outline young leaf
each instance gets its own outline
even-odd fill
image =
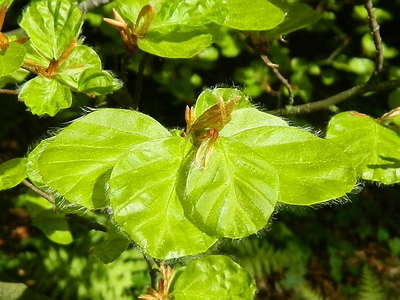
[[[131,241],[126,234],[121,231],[116,225],[117,224],[112,223],[109,229],[106,234],[107,235],[107,239],[101,243],[96,245],[91,249],[91,253],[97,258],[101,260],[105,265],[112,262],[120,256],[128,247]]]
[[[327,138],[344,151],[352,160],[357,172],[357,176],[367,180],[377,181],[386,184],[392,184],[400,182],[400,157],[398,149],[400,148],[400,141],[398,129],[382,125],[376,120],[366,115],[355,112],[344,112],[334,116],[329,123],[328,127]]]
[[[40,76],[38,76],[23,85],[18,96],[29,108],[33,114],[41,116],[45,115],[54,116],[62,109],[70,107],[72,103],[72,95],[70,89],[56,80]]]
[[[8,75],[12,73],[18,69],[22,64],[25,57],[26,52],[24,46],[17,43],[10,43],[7,49],[2,51],[0,51],[0,77]]]
[[[313,23],[318,21],[322,16],[322,14],[314,10],[306,4],[300,3],[287,3],[283,1],[279,0],[273,0],[272,3],[277,6],[285,13],[285,17],[284,21],[274,28],[267,31],[265,37],[270,40],[285,35],[289,33],[307,26]]]
[[[188,165],[189,170],[185,186],[184,196],[181,201],[186,216],[199,228],[211,236],[220,237],[241,238],[253,234],[264,227],[273,212],[278,197],[279,183],[278,175],[268,161],[260,156],[250,147],[228,138],[219,137],[214,144],[214,149],[205,168],[189,160]]]
[[[90,209],[101,208],[107,206],[106,190],[108,180],[112,169],[122,155],[128,152],[136,145],[150,140],[163,138],[171,136],[168,130],[156,121],[148,116],[135,111],[114,109],[101,109],[75,121],[57,135],[50,145],[46,146],[39,158],[39,172],[42,176],[45,184],[72,202],[76,203]]]
[[[78,86],[78,91],[87,94],[92,97],[95,96],[110,93],[117,90],[121,88],[122,82],[113,77],[110,73],[100,70],[98,71],[94,69],[86,69],[81,75],[79,79]]]
[[[33,225],[34,225],[44,232],[47,237],[54,242],[60,244],[64,244],[64,245],[72,243],[73,239],[67,222],[65,219],[64,214],[53,211],[53,205],[42,197],[36,194],[28,193],[24,195],[28,212],[33,221]]]
[[[184,300],[189,299],[193,300],[226,299],[249,300],[254,299],[256,288],[254,280],[246,270],[226,256],[218,255],[213,256],[209,256],[198,259],[189,264],[182,272],[173,286],[172,296],[177,300]]]
[[[184,172],[179,171],[183,156],[188,150],[184,148],[191,145],[180,137],[170,137],[168,138],[138,144],[128,153],[119,160],[112,172],[110,180],[110,203],[114,212],[114,218],[120,225],[143,250],[154,258],[168,259],[195,254],[205,251],[216,241],[202,232],[186,219],[178,196],[177,183],[181,176],[185,176]]]
[[[0,164],[0,190],[4,190],[9,189],[21,183],[27,177],[26,170],[27,158],[15,158]]]
[[[32,44],[47,61],[54,59],[58,59],[73,39],[77,37],[83,22],[83,14],[74,2],[67,0],[40,0],[30,2],[29,6],[24,12],[20,25],[27,33]]]
[[[286,126],[268,126],[256,127],[245,130],[240,130],[229,137],[252,148],[252,150],[274,167],[278,174],[280,183],[279,192],[279,202],[296,205],[309,205],[341,197],[352,190],[356,183],[355,171],[349,158],[334,145],[328,141],[317,137],[303,130]],[[231,117],[240,129],[240,118],[244,118],[239,111]],[[222,130],[221,135],[225,133]]]
[[[240,0],[227,0],[226,5],[228,9],[228,19],[222,24],[225,26],[241,30],[251,30],[255,31],[262,30],[266,30],[274,28],[284,20],[284,13],[279,8],[267,1],[263,0],[252,0],[252,2]]]

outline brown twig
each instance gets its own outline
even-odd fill
[[[352,98],[364,95],[368,92],[375,91],[383,91],[395,89],[400,87],[400,79],[394,79],[396,80],[385,81],[381,82],[369,81],[339,93],[335,95],[319,101],[314,102],[301,105],[293,106],[288,106],[282,109],[271,111],[272,114],[285,115],[294,115],[298,114],[314,112],[320,110],[327,109],[339,103]]]
[[[294,94],[292,88],[286,78],[283,77],[280,73],[278,69],[279,66],[278,65],[271,62],[266,55],[261,55],[261,58],[266,65],[266,66],[270,68],[274,74],[278,79],[287,89],[289,93],[289,105],[292,105],[294,101]]]
[[[19,93],[18,91],[14,90],[4,89],[0,89],[0,94],[5,94],[14,95],[18,95]]]
[[[375,71],[371,79],[374,78],[379,75],[379,74],[382,70],[383,66],[383,47],[379,29],[379,25],[376,20],[372,0],[366,0],[366,2],[365,7],[368,13],[369,21],[369,26],[373,37],[374,43],[376,50],[376,60]]]
[[[55,201],[52,195],[46,193],[41,190],[34,185],[30,182],[28,180],[24,179],[22,182],[22,184],[23,184],[47,200],[54,205],[55,205]]]

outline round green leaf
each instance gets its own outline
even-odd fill
[[[33,46],[38,50],[41,56],[45,57],[50,62],[53,58],[58,59],[73,39],[77,37],[83,22],[83,15],[75,3],[69,0],[40,0],[30,2],[29,6],[24,12],[20,25],[27,33]]]
[[[93,96],[105,94],[110,93],[117,90],[122,87],[122,82],[115,78],[109,73],[105,71],[100,71],[93,69],[86,69],[80,76],[78,84],[78,91]]]
[[[22,100],[31,111],[34,114],[41,116],[45,115],[54,116],[62,109],[70,107],[72,103],[72,95],[70,89],[66,86],[53,79],[45,78],[47,77],[38,76],[24,84],[18,96],[20,100]]]
[[[184,176],[179,170],[183,156],[186,151],[184,148],[189,145],[182,137],[171,137],[170,138],[138,144],[128,153],[118,161],[112,172],[110,180],[110,203],[114,212],[114,218],[120,225],[145,252],[155,258],[167,259],[196,254],[205,251],[216,241],[202,232],[186,219],[178,197],[177,184],[179,176]]]
[[[9,189],[19,184],[27,177],[26,170],[27,158],[15,158],[5,162],[0,165],[0,190]]]
[[[155,31],[149,31],[145,38],[139,40],[138,45],[139,48],[144,51],[158,56],[170,58],[189,58],[201,52],[205,48],[209,46],[212,42],[212,35],[208,33],[196,31],[182,33],[175,31],[168,33],[167,34]]]
[[[253,234],[264,227],[273,212],[278,196],[279,184],[278,175],[273,167],[250,147],[228,138],[219,137],[214,144],[212,153],[209,158],[207,165],[203,167],[201,162],[190,163],[190,169],[187,176],[185,193],[181,202],[187,217],[201,230],[212,236],[220,237],[241,238]]]
[[[208,109],[214,105],[219,103],[219,97],[223,97],[224,102],[229,102],[239,97],[240,99],[235,108],[236,109],[252,106],[250,102],[246,95],[242,92],[236,89],[228,88],[217,88],[215,89],[211,89],[203,91],[199,96],[196,101],[195,109],[195,113],[196,117],[200,116]]]
[[[273,166],[278,173],[280,182],[279,201],[284,203],[296,205],[309,205],[329,200],[340,198],[353,189],[356,183],[355,171],[353,167],[352,163],[345,153],[339,149],[329,141],[319,138],[303,130],[291,127],[283,126],[265,126],[242,131],[230,137],[239,142],[248,145],[256,153]]]
[[[391,128],[381,124],[374,119],[366,115],[355,112],[344,112],[334,116],[329,123],[328,127],[327,138],[342,149],[352,160],[357,172],[357,176],[367,180],[377,181],[386,184],[392,184],[400,182],[400,154],[398,149],[400,149],[400,141],[398,127]]]
[[[89,47],[82,45],[77,45],[65,61],[57,69],[56,79],[66,85],[75,90],[78,90],[78,85],[79,79],[84,71],[87,69],[93,69],[97,71],[101,71],[102,67],[101,61],[99,57],[95,51]]]
[[[73,123],[59,133],[51,144],[47,146],[39,158],[39,171],[43,178],[44,183],[69,200],[90,209],[106,207],[107,203],[106,197],[109,177],[112,169],[121,156],[136,145],[147,141],[171,136],[168,130],[149,116],[135,111],[115,109],[103,109],[93,112]]]
[[[34,225],[44,232],[49,239],[56,243],[65,245],[74,242],[70,231],[69,230],[69,226],[67,222],[64,217],[64,214],[56,213],[51,209],[49,210],[44,210],[35,216],[33,220],[33,225]]]
[[[24,60],[26,52],[24,46],[21,45],[17,43],[10,43],[8,49],[1,51],[0,52],[0,77],[8,75],[17,70],[22,64]]]
[[[255,281],[246,270],[226,256],[218,255],[213,256],[209,256],[198,259],[189,264],[182,272],[174,284],[172,294],[175,300],[206,300],[210,299],[239,300],[249,300],[254,299],[256,288]]]
[[[275,27],[284,20],[284,13],[279,8],[267,1],[263,0],[252,0],[251,2],[240,0],[227,0],[226,3],[228,10],[228,17],[223,25],[229,27],[241,30],[267,30]]]

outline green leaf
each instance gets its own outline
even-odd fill
[[[56,243],[66,245],[72,243],[73,239],[70,231],[69,226],[65,218],[64,214],[53,211],[53,205],[42,197],[36,194],[31,194],[29,193],[25,195],[26,204],[28,211],[33,220],[33,225],[37,227],[52,241]]]
[[[38,161],[40,156],[46,147],[53,141],[55,137],[51,137],[41,141],[29,154],[28,156],[28,160],[26,166],[27,171],[27,175],[30,180],[36,187],[41,188],[45,188],[45,183],[44,185],[43,179],[40,173],[39,172],[39,165]]]
[[[384,184],[392,184],[400,182],[400,155],[398,150],[400,147],[399,129],[395,130],[381,124],[373,118],[366,115],[355,112],[344,112],[334,116],[329,123],[328,127],[327,138],[343,150],[351,159],[357,172],[357,176],[363,179],[380,182]]]
[[[284,13],[276,6],[265,0],[252,0],[252,2],[240,0],[227,0],[226,3],[229,12],[227,20],[222,25],[241,30],[251,30],[255,31],[262,30],[267,30],[275,27],[284,20]]]
[[[57,69],[56,79],[66,85],[75,90],[79,90],[78,89],[79,80],[83,72],[87,69],[93,69],[97,71],[101,71],[102,67],[101,61],[99,57],[95,51],[89,47],[82,45],[77,45],[73,50],[66,60]]]
[[[73,39],[77,37],[83,23],[83,15],[75,3],[69,0],[45,0],[41,1],[32,1],[29,6],[24,12],[20,25],[27,33],[32,44],[47,61],[54,59],[59,59],[62,53],[67,47]]]
[[[228,88],[217,88],[215,89],[211,89],[203,91],[199,96],[196,101],[195,109],[195,113],[196,117],[201,116],[206,110],[215,105],[219,103],[219,97],[223,97],[224,102],[229,102],[239,97],[240,99],[238,103],[235,108],[236,109],[252,106],[247,96],[242,92],[236,89]]]
[[[218,137],[215,143],[207,165],[203,167],[198,163],[190,163],[190,168],[187,177],[185,195],[181,202],[187,217],[198,227],[203,231],[212,236],[220,237],[241,238],[257,232],[265,226],[274,210],[275,205],[278,198],[279,182],[277,173],[267,160],[258,155],[252,148],[228,138]]]
[[[303,130],[278,124],[278,126],[262,126],[239,131],[229,137],[248,146],[270,164],[274,167],[278,174],[280,183],[279,192],[279,202],[296,205],[309,205],[341,197],[352,190],[356,183],[355,171],[350,160],[343,152],[330,142],[315,136]],[[232,116],[232,120],[240,124],[241,115],[237,114]]]
[[[0,190],[4,190],[9,189],[19,184],[27,177],[26,170],[27,158],[15,158],[5,162],[0,165]]]
[[[155,31],[150,31],[144,39],[139,40],[138,46],[141,50],[158,56],[170,58],[189,58],[201,52],[205,48],[209,46],[212,42],[212,35],[202,31],[197,31],[180,33],[175,31],[166,34]]]
[[[286,3],[280,0],[274,0],[270,1],[277,6],[285,13],[285,17],[282,23],[270,30],[266,31],[266,38],[271,40],[277,37],[282,36],[307,26],[313,23],[318,21],[322,16],[322,14],[314,10],[306,4],[300,3]]]
[[[105,265],[112,262],[120,256],[128,247],[131,242],[127,235],[122,232],[116,225],[112,223],[109,229],[106,234],[108,238],[101,243],[94,246],[91,250],[91,254],[95,255],[95,257],[100,259]]]
[[[70,89],[64,85],[53,79],[49,79],[41,76],[37,76],[24,84],[18,96],[20,100],[24,101],[26,105],[31,111],[34,114],[41,116],[45,115],[54,116],[62,109],[70,107],[72,103],[72,95]]]
[[[22,64],[24,60],[26,52],[24,46],[20,45],[21,44],[11,42],[9,45],[8,49],[1,51],[0,52],[0,77],[8,75],[12,73],[18,69]]]
[[[132,150],[119,160],[112,172],[110,182],[110,203],[114,212],[114,218],[120,225],[143,250],[153,257],[163,259],[175,258],[195,254],[206,251],[216,240],[203,233],[185,218],[179,199],[177,188],[177,183],[180,176],[185,176],[179,170],[183,156],[186,151],[185,147],[190,145],[182,137],[169,137],[169,138],[137,144]]]
[[[193,300],[223,299],[230,300],[236,299],[239,300],[249,300],[254,299],[256,288],[254,280],[247,271],[241,267],[227,256],[216,255],[201,258],[194,261],[187,266],[180,275],[173,287],[173,296],[175,300],[184,300],[188,299]]]
[[[122,87],[122,82],[113,77],[111,74],[105,71],[98,71],[94,69],[86,69],[81,75],[78,84],[78,91],[84,93],[88,94],[90,96],[94,96],[106,94],[117,90]]]
[[[112,109],[101,109],[75,121],[57,135],[52,143],[45,148],[39,159],[39,172],[43,177],[44,183],[69,200],[90,209],[103,207],[107,206],[106,187],[112,169],[121,156],[136,145],[147,141],[171,136],[167,129],[150,117],[136,111]]]
[[[21,283],[5,282],[0,282],[0,299],[15,300],[27,299],[32,300],[52,300],[52,299],[43,294],[40,293],[35,290],[30,288],[26,285]]]

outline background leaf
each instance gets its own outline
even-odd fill
[[[270,1],[280,8],[285,14],[284,21],[274,28],[267,31],[266,34],[266,38],[271,40],[274,38],[285,35],[289,33],[307,26],[321,19],[322,14],[314,10],[306,4],[300,3],[287,3],[283,1],[279,0]]]
[[[31,111],[34,114],[41,116],[45,115],[54,116],[62,109],[70,107],[72,103],[72,95],[70,89],[56,80],[47,78],[42,76],[37,76],[24,84],[18,96],[20,100],[22,100]]]
[[[230,259],[229,257],[220,255],[202,257],[188,265],[179,276],[173,288],[173,295],[175,300],[188,299],[194,300],[219,299],[226,299],[249,300],[254,298],[256,288],[255,283],[248,272]]]
[[[19,184],[27,177],[26,170],[27,158],[15,158],[5,162],[0,165],[0,190],[9,189]]]
[[[39,171],[47,185],[69,200],[90,209],[101,208],[107,206],[106,187],[112,169],[121,156],[137,144],[154,139],[163,138],[171,136],[167,129],[147,115],[130,110],[108,109],[101,109],[75,121],[57,135],[53,142],[45,148],[39,159]]]
[[[179,170],[183,156],[186,151],[184,147],[188,145],[182,137],[170,137],[170,138],[147,142],[139,144],[118,161],[112,172],[110,182],[110,203],[114,212],[114,218],[141,248],[152,257],[163,259],[175,258],[195,254],[205,251],[216,241],[202,232],[187,220],[179,200],[178,192],[176,188],[179,174]]]
[[[400,181],[400,155],[398,150],[400,147],[400,139],[398,129],[392,129],[381,124],[369,116],[355,112],[344,112],[334,116],[328,124],[327,138],[343,150],[352,160],[357,172],[357,176],[367,180],[377,181],[386,184],[392,184]]]

